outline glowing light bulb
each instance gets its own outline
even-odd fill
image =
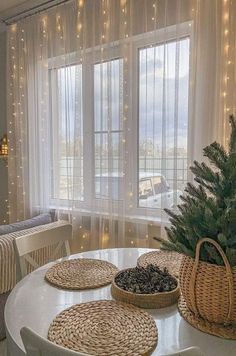
[[[11,26],[11,30],[12,32],[16,32],[17,26],[16,24],[15,24]]]
[[[226,22],[229,18],[229,15],[230,14],[226,13],[224,15],[224,19]]]

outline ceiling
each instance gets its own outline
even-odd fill
[[[33,11],[34,8],[39,7],[46,4],[59,2],[59,0],[0,0],[0,33],[2,29],[3,31],[3,22],[7,23],[9,19],[14,19],[20,14]]]
[[[32,1],[20,0],[0,0],[0,12],[2,12],[14,7],[20,5],[24,3],[29,3]]]
[[[12,16],[14,16],[19,13],[41,6],[46,4],[59,2],[59,0],[0,0],[0,18],[4,19],[5,18]]]

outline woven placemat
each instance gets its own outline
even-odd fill
[[[210,334],[227,339],[231,339],[235,340],[236,338],[236,327],[234,326],[225,326],[221,324],[211,323],[206,320],[202,319],[201,317],[197,317],[189,310],[185,301],[183,297],[181,296],[178,303],[178,308],[181,315],[188,323],[197,329],[203,332]]]
[[[70,289],[75,290],[96,288],[102,286],[109,284],[112,280],[114,276],[118,271],[118,268],[111,263],[106,261],[94,259],[73,259],[60,262],[54,265],[46,272],[45,279],[53,285],[60,288],[65,289]]]
[[[137,265],[141,267],[147,267],[148,264],[152,264],[161,268],[167,267],[166,268],[168,269],[169,273],[177,277],[179,276],[179,271],[181,263],[182,257],[182,255],[176,252],[168,251],[158,250],[156,251],[152,251],[144,254],[139,257],[137,261]]]
[[[154,319],[147,313],[136,307],[115,301],[102,300],[85,303],[75,305],[60,313],[54,320],[50,326],[48,333],[48,339],[53,342],[61,346],[90,355],[109,356],[129,356],[150,355],[156,346],[158,337],[156,325]]]

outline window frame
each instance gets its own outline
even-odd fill
[[[86,120],[87,124],[86,127],[88,135],[86,136],[90,139],[89,145],[85,145],[87,146],[88,155],[90,153],[88,161],[84,159],[84,162],[87,162],[87,170],[84,166],[84,171],[86,175],[87,192],[85,193],[86,197],[84,206],[87,211],[93,211],[95,210],[102,213],[106,213],[108,209],[107,209],[110,199],[96,197],[95,188],[95,138],[94,101],[93,99],[92,104],[87,102],[85,105],[89,108],[85,109],[85,116],[90,118],[92,120]],[[85,68],[85,72],[86,78],[89,78],[89,80],[84,81],[87,92],[85,98],[90,94],[94,95],[94,65],[118,59],[122,59],[120,48],[120,44],[115,44],[112,50],[104,48],[103,53],[101,58],[101,53],[100,48],[94,51],[88,50],[86,54]],[[112,202],[115,211],[121,206],[121,201],[116,200]],[[87,186],[87,178],[90,180]],[[93,205],[93,209],[91,208]]]
[[[123,197],[125,199],[132,195],[133,202],[132,206],[119,200],[112,201],[112,206],[114,214],[125,206],[125,216],[132,219],[149,220],[153,221],[160,218],[162,214],[162,209],[156,208],[144,208],[139,206],[139,131],[139,50],[148,47],[182,39],[187,37],[190,39],[189,78],[190,84],[191,72],[191,48],[193,44],[192,22],[188,21],[180,24],[133,36],[130,43],[130,39],[114,42],[113,46],[104,44],[102,57],[100,46],[94,49],[84,49],[82,56],[83,57],[82,66],[83,117],[89,117],[91,120],[83,120],[83,158],[83,172],[87,182],[84,186],[84,201],[76,201],[51,197],[51,193],[49,200],[51,209],[57,206],[59,200],[61,210],[69,210],[72,201],[74,208],[84,213],[107,214],[109,199],[96,197],[95,190],[95,168],[94,145],[95,141],[94,118],[94,101],[88,102],[87,98],[94,94],[94,82],[93,69],[95,64],[101,63],[118,59],[124,59],[122,47],[127,42],[128,50],[132,52],[132,63],[128,62],[127,66],[128,71],[132,72],[132,83],[128,83],[132,92],[132,117],[128,119],[132,121],[132,140],[126,140],[125,148],[129,153],[126,164],[124,164],[124,173],[126,181],[132,184],[125,184],[125,189]],[[79,64],[77,53],[75,52],[67,55],[68,57],[65,61],[65,55],[49,59],[48,64],[48,70]],[[190,136],[189,132],[191,127],[191,89],[189,83],[188,148],[188,161],[191,156]],[[122,81],[125,82],[125,76]],[[84,143],[86,139],[86,146]]]
[[[93,99],[92,104],[85,99],[94,94],[94,65],[118,59],[122,59],[120,48],[120,46],[117,42],[112,49],[112,54],[110,49],[104,48],[102,58],[100,48],[95,49],[95,51],[88,49],[84,51],[82,67],[83,117],[89,117],[91,120],[83,120],[83,143],[86,138],[86,144],[83,145],[83,155],[86,159],[83,158],[83,165],[84,179],[86,176],[86,184],[84,184],[84,200],[61,199],[53,196],[52,182],[50,186],[50,207],[53,208],[57,206],[58,201],[60,201],[60,207],[64,209],[70,206],[72,202],[75,207],[79,209],[83,209],[86,211],[92,211],[91,207],[99,212],[100,211],[104,213],[107,211],[107,204],[109,199],[96,197],[95,190],[95,157],[94,153],[95,143],[94,106],[94,101]],[[65,56],[53,58],[49,60],[48,70],[49,72],[49,77],[51,77],[50,71],[52,71],[69,66],[81,64],[76,58],[76,53],[68,54],[68,58],[65,65]],[[114,209],[120,209],[122,202],[118,200],[113,202]],[[50,99],[50,111],[51,109],[51,97]],[[50,122],[50,126],[52,126],[52,122]],[[50,86],[52,85],[50,80]]]
[[[180,24],[166,27],[163,29],[158,30],[139,35],[134,38],[132,51],[134,55],[133,56],[134,62],[132,63],[133,69],[133,83],[134,103],[132,115],[132,122],[135,123],[133,130],[134,135],[134,139],[136,142],[136,150],[131,150],[132,154],[132,158],[136,165],[133,173],[130,175],[132,182],[134,182],[132,195],[134,196],[134,203],[132,209],[129,209],[129,215],[136,216],[147,216],[151,218],[161,217],[163,213],[163,209],[155,208],[144,208],[139,206],[139,51],[141,49],[159,45],[169,42],[180,40],[187,37],[190,39],[190,47],[189,63],[191,64],[191,49],[193,40],[192,25],[192,21],[188,21]],[[187,150],[189,159],[191,152],[189,148],[189,132],[191,123],[190,114],[191,109],[190,105],[191,95],[190,84],[189,85],[189,100],[188,113],[189,111],[188,120],[188,145]],[[191,73],[191,65],[189,67],[189,83],[190,83]],[[138,118],[136,121],[135,118]]]
[[[96,135],[107,134],[113,134],[117,133],[118,134],[123,135],[124,131],[124,127],[123,123],[124,122],[120,123],[120,128],[108,130],[110,129],[108,127],[107,130],[96,130],[95,127],[95,112],[93,109],[93,118],[92,120],[94,124],[93,135],[94,141],[93,139],[94,146],[93,151],[94,155],[94,169],[95,168],[95,140]],[[105,60],[102,61],[104,62],[97,62],[92,64],[93,68],[93,74],[94,72],[95,65],[114,61],[118,60],[122,60],[122,74],[123,76],[124,62],[123,57],[119,56],[118,58],[118,51],[117,53],[117,57],[113,57],[113,58],[107,56]],[[94,170],[94,173],[93,178],[94,176],[93,193],[93,198],[94,200],[99,202],[99,206],[103,200],[105,201],[110,200],[112,199],[104,197],[100,197],[96,195],[96,186],[95,188],[96,182],[96,180],[95,169]],[[117,206],[119,203],[119,198],[115,199],[112,200]],[[117,173],[117,178],[119,178],[119,173]],[[107,179],[111,178],[112,180],[112,177],[108,176]],[[121,160],[123,160],[123,156],[122,155]],[[93,88],[93,94],[94,92],[94,86]],[[123,84],[123,80],[122,78],[122,82]],[[122,109],[122,113],[123,115],[123,111]],[[125,171],[121,172],[124,173],[124,172]],[[94,85],[94,80],[93,83]],[[94,104],[93,106],[94,109]],[[124,164],[123,167],[124,169]],[[93,102],[94,103],[94,99]]]
[[[55,205],[58,200],[60,201],[63,206],[66,206],[71,199],[66,199],[60,198],[55,196],[55,192],[57,184],[51,177],[55,178],[57,175],[55,171],[54,162],[54,155],[55,153],[54,146],[57,147],[59,146],[59,142],[58,135],[54,133],[58,131],[53,128],[60,126],[59,125],[58,121],[52,121],[52,115],[53,109],[57,108],[56,109],[56,117],[59,117],[58,110],[58,106],[53,106],[52,91],[56,94],[58,101],[58,93],[56,89],[52,90],[52,80],[53,76],[56,84],[57,82],[58,74],[55,72],[60,69],[78,65],[81,65],[82,72],[83,70],[82,64],[78,62],[74,62],[64,65],[59,62],[57,57],[56,60],[56,65],[51,65],[48,70],[49,86],[49,91],[51,95],[49,97],[50,122],[49,124],[50,128],[50,138],[55,145],[50,146],[50,159],[52,163],[50,171],[50,203]],[[79,199],[76,201],[82,202],[84,199]],[[83,106],[82,109],[83,111]]]

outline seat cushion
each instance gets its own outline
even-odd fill
[[[18,222],[7,225],[1,225],[0,228],[0,235],[3,235],[18,231],[27,229],[38,226],[47,224],[52,222],[51,214],[49,213],[43,213],[45,214],[41,214],[30,219]]]
[[[9,292],[2,294],[0,294],[0,340],[4,339],[6,337],[4,321],[4,309],[8,295],[10,294],[10,290]]]

